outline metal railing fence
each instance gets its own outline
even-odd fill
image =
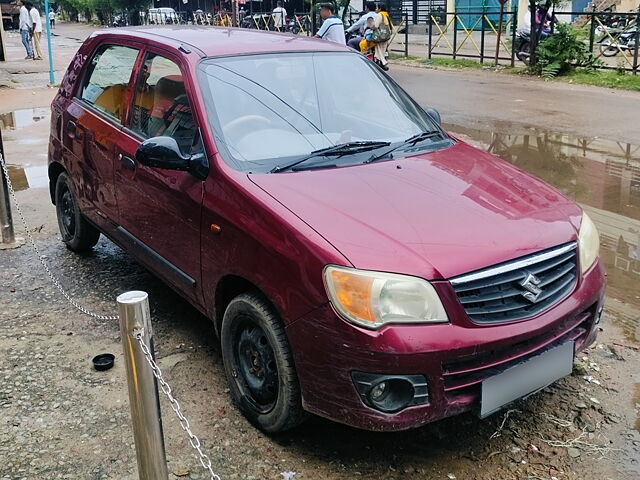
[[[410,43],[426,50],[426,56],[430,59],[438,56],[456,58],[477,59],[482,64],[488,60],[496,61],[496,52],[498,62],[512,66],[516,65],[517,58],[515,50],[517,32],[523,28],[518,23],[518,10],[504,11],[502,16],[493,8],[486,7],[472,11],[466,8],[444,11],[440,8],[429,10],[421,24],[425,27],[424,41]],[[624,12],[573,11],[550,10],[549,14],[551,18],[547,28],[543,29],[541,35],[530,35],[531,53],[531,62],[535,63],[537,47],[546,36],[553,34],[559,22],[571,22],[590,53],[594,68],[622,70],[636,74],[640,68],[639,52],[640,48],[640,8],[636,11]],[[409,38],[406,38],[405,56],[410,55]],[[402,15],[407,18],[407,12]],[[536,25],[532,30],[536,32]]]
[[[507,53],[498,56],[497,60],[508,61],[512,67],[515,63],[515,56],[512,46],[515,40],[517,17],[517,10],[503,12],[501,26],[494,10],[486,9],[471,11],[464,9],[451,12],[434,11],[429,13],[429,20],[426,26],[427,30],[427,51],[429,60],[434,56],[445,56],[455,58],[464,58],[479,59],[480,63],[484,63],[488,58],[495,61],[496,44],[498,40],[498,32],[501,28],[501,34],[499,42],[500,51]],[[489,34],[495,40],[488,43]]]
[[[234,23],[232,13],[224,11],[219,11],[215,13],[203,12],[173,12],[169,13],[163,12],[139,12],[139,20],[141,25],[173,25],[186,24],[229,27],[236,25],[242,28],[291,33],[310,36],[314,32],[311,14],[307,13],[296,13],[286,16],[271,12],[239,12]]]

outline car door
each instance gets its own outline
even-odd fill
[[[136,151],[143,140],[160,136],[169,136],[175,138],[183,154],[192,154],[201,152],[203,148],[200,133],[193,116],[184,77],[179,64],[180,58],[166,52],[151,49],[146,51],[139,67],[129,118],[116,147],[116,159],[115,179],[119,218],[119,230],[122,237],[136,252],[139,259],[195,303],[201,303],[200,276],[200,221],[203,190],[203,182],[188,172],[164,170],[143,165],[136,161]]]
[[[105,227],[110,221],[116,221],[118,214],[114,185],[114,165],[115,143],[121,131],[123,117],[128,97],[129,85],[133,80],[134,66],[141,48],[110,43],[106,43],[97,47],[87,67],[75,96],[63,114],[63,143],[65,147],[66,165],[72,176],[82,211],[90,220]]]

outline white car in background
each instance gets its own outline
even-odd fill
[[[161,8],[152,8],[148,10],[147,17],[147,23],[152,24],[175,24],[179,23],[179,18],[176,12],[173,8],[163,7]]]

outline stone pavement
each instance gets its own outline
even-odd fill
[[[7,61],[0,63],[0,88],[29,88],[46,87],[49,83],[49,68],[46,35],[43,35],[41,47],[44,53],[43,60],[34,61],[25,59],[25,50],[22,44],[19,32],[14,30],[5,32]],[[83,41],[94,31],[100,27],[84,24],[68,23],[60,22],[52,34],[52,49],[54,53],[54,74],[56,84],[60,81],[71,59]]]

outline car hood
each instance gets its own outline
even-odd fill
[[[581,210],[575,203],[542,181],[495,157],[463,143],[459,142],[446,149],[396,160],[348,167],[274,174],[251,174],[250,179],[327,239],[357,268],[406,273],[431,279],[448,278],[502,262],[576,239]]]

